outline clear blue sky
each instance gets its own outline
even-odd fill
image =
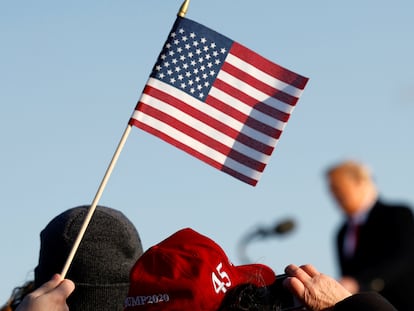
[[[323,172],[326,166],[344,158],[355,158],[368,163],[374,172],[384,198],[414,203],[412,187],[414,148],[411,136],[414,132],[414,39],[413,1],[298,1],[192,0],[187,16],[243,44],[279,64],[310,78],[309,82],[258,185],[251,187],[213,168],[137,128],[133,129],[99,203],[122,210],[138,227],[145,249],[183,227],[191,227],[217,241],[236,264],[240,263],[236,247],[242,236],[259,225],[269,226],[289,216],[297,221],[296,231],[282,239],[271,238],[253,243],[247,249],[248,256],[254,261],[271,265],[279,274],[288,263],[314,263],[319,270],[338,276],[332,237],[342,217],[324,186]],[[165,0],[137,1],[45,1],[0,1],[0,131],[2,148],[0,155],[1,188],[0,247],[0,303],[5,302],[13,288],[32,278],[39,251],[39,233],[51,218],[70,207],[91,203],[157,56],[173,23],[181,1]]]

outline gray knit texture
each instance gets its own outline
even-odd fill
[[[129,272],[143,251],[139,235],[134,225],[124,214],[117,210],[102,206],[97,206],[65,278],[73,280],[76,288],[67,301],[71,311],[85,311],[106,310],[110,311],[123,310],[123,302],[128,292],[129,284]],[[35,284],[36,288],[49,280],[55,272],[60,274],[74,243],[90,206],[79,206],[70,209],[52,219],[40,234],[41,244],[38,265],[35,269]]]

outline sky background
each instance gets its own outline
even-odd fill
[[[372,168],[383,198],[414,204],[414,192],[412,186],[414,147],[412,136],[414,132],[414,39],[414,1],[300,1],[192,0],[186,16],[233,39],[275,62],[310,79],[257,186],[252,187],[205,164],[146,132],[133,128],[99,204],[119,209],[137,226],[145,249],[184,227],[191,227],[219,243],[236,265],[242,263],[238,247],[243,237],[260,226],[269,227],[287,218],[295,219],[295,230],[282,238],[275,236],[251,242],[244,251],[251,261],[268,264],[280,274],[288,263],[312,263],[320,270],[337,278],[338,274],[333,239],[342,216],[327,191],[323,173],[327,166],[347,158],[362,160]],[[0,304],[6,301],[13,288],[33,278],[33,270],[37,263],[40,242],[39,233],[53,217],[71,207],[91,203],[178,11],[182,1],[164,0],[138,1],[56,1],[0,1],[0,8],[0,161],[1,182],[0,199]]]

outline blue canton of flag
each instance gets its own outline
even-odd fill
[[[200,100],[204,100],[207,96],[213,83],[217,76],[231,46],[232,42],[231,40],[215,32],[210,31],[206,34],[203,26],[192,23],[188,20],[183,20],[179,28],[170,33],[169,37],[152,72],[151,76],[171,85]]]

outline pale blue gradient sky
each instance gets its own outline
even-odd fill
[[[251,187],[211,167],[139,129],[133,129],[99,203],[122,210],[137,226],[146,249],[180,228],[190,226],[217,241],[236,264],[240,263],[236,246],[244,234],[259,225],[269,226],[286,217],[293,217],[297,223],[297,229],[284,239],[271,238],[251,244],[246,251],[252,260],[270,265],[280,274],[287,263],[314,263],[318,269],[334,276],[338,275],[333,246],[333,235],[342,217],[324,186],[323,172],[327,165],[344,158],[357,158],[371,165],[384,198],[414,203],[412,186],[414,147],[411,136],[414,132],[414,39],[414,2],[410,1],[284,1],[265,0],[257,1],[192,0],[187,16],[243,44],[279,64],[310,78],[309,82],[258,185]],[[0,303],[5,301],[13,288],[33,277],[32,272],[37,263],[40,231],[52,217],[72,206],[91,203],[97,189],[157,56],[172,25],[181,2],[169,0],[135,1],[45,1],[0,1],[0,131],[2,146],[0,158],[1,185],[0,200],[1,211],[0,224]]]

